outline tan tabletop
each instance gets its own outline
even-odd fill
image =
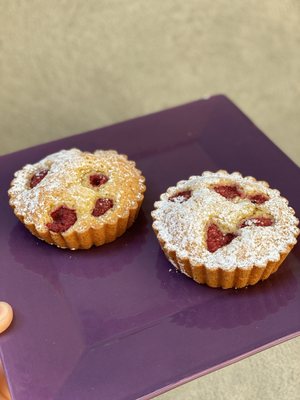
[[[300,0],[147,0],[26,0],[1,0],[0,5],[0,114],[1,154],[144,114],[213,94],[225,93],[277,144],[300,166]],[[159,397],[160,400],[187,399],[224,400],[245,399],[300,400],[300,337],[192,382]]]

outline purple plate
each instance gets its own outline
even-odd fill
[[[268,280],[243,290],[231,290],[213,289],[197,284],[174,269],[164,256],[152,231],[150,214],[154,202],[165,189],[180,180],[207,170],[227,169],[266,180],[274,187],[278,188],[300,215],[300,169],[270,141],[233,103],[223,96],[216,96],[206,100],[202,100],[168,110],[0,157],[1,191],[1,253],[0,286],[1,298],[14,306],[15,320],[9,330],[0,336],[1,356],[14,400],[100,400],[121,400],[151,397],[168,389],[300,333],[300,250],[297,246],[279,271]],[[52,152],[73,147],[88,150],[112,148],[129,155],[143,172],[147,181],[146,197],[138,220],[130,230],[113,243],[86,251],[75,252],[57,249],[33,237],[14,216],[8,205],[7,191],[14,172],[25,164],[35,162]]]

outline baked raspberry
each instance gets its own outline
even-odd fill
[[[252,203],[257,204],[262,204],[268,200],[269,200],[269,197],[263,194],[258,194],[254,195],[248,196],[248,198]]]
[[[94,174],[90,175],[89,180],[91,185],[95,187],[98,187],[104,184],[108,181],[108,177],[106,175],[102,174],[98,173],[100,174]]]
[[[113,207],[113,200],[106,198],[99,198],[96,202],[92,214],[93,216],[98,217],[104,214],[110,209]]]
[[[236,185],[217,185],[219,186],[214,186],[214,190],[219,194],[224,197],[228,199],[232,199],[236,197],[241,197],[242,194],[239,189]]]
[[[191,196],[191,190],[187,190],[189,191],[184,191],[178,192],[178,193],[174,195],[169,198],[170,201],[174,201],[176,198],[181,197],[183,198],[181,202],[187,201]]]
[[[268,217],[263,217],[256,217],[248,219],[242,223],[241,227],[245,227],[253,225],[258,226],[272,226],[274,222],[272,218]]]
[[[220,248],[230,243],[236,236],[235,234],[229,233],[225,234],[220,230],[216,224],[210,224],[207,230],[207,248],[210,252],[214,252]]]
[[[69,208],[65,206],[61,206],[50,214],[53,220],[53,222],[47,224],[47,227],[52,231],[56,233],[59,233],[64,232],[69,229],[72,225],[74,225],[77,220],[77,216],[75,210]]]
[[[49,170],[48,169],[44,169],[39,171],[32,176],[30,180],[30,188],[34,188],[37,184],[41,182],[42,180],[47,174]]]

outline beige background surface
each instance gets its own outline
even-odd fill
[[[0,116],[1,154],[82,131],[109,124],[217,93],[225,93],[237,103],[272,140],[278,144],[294,161],[300,164],[299,126],[300,102],[300,0],[251,0],[185,0],[81,0],[0,0]],[[160,400],[175,399],[265,399],[299,400],[300,396],[300,339],[297,338],[183,386],[159,397]]]

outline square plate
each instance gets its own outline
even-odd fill
[[[0,157],[1,191],[1,229],[0,233],[1,253],[0,286],[1,298],[14,306],[15,320],[9,330],[0,336],[1,355],[14,400],[83,400],[121,400],[150,397],[262,349],[299,334],[300,328],[300,251],[298,245],[279,271],[266,281],[243,290],[230,290],[214,289],[199,285],[175,270],[164,256],[151,228],[151,212],[154,202],[166,188],[192,175],[201,174],[203,170],[227,169],[268,181],[271,186],[279,189],[299,214],[300,209],[299,168],[285,155],[225,96],[215,96],[209,99],[199,101],[111,126],[42,145]],[[9,207],[6,193],[14,172],[27,163],[33,163],[50,153],[72,146],[91,151],[98,148],[107,149],[113,148],[135,160],[146,177],[147,191],[140,215],[133,227],[113,243],[86,251],[73,252],[52,247],[33,237],[14,216]]]

